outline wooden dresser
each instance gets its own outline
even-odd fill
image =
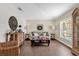
[[[0,42],[0,56],[16,56],[20,55],[20,46],[23,45],[24,39],[24,32],[15,32],[13,33],[6,33],[6,42]]]
[[[14,33],[15,35],[15,40],[17,40],[20,47],[23,43],[24,39],[24,32],[16,32]]]
[[[8,42],[8,41],[13,41],[14,40],[18,42],[18,46],[21,46],[23,44],[23,41],[24,41],[24,32],[15,32],[11,34],[6,34],[6,42]],[[9,36],[10,36],[10,37]],[[8,38],[9,37],[9,38]]]

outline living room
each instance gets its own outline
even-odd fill
[[[74,27],[79,25],[72,25],[77,23],[76,22],[75,20],[74,24],[72,19],[74,19],[77,14],[79,10],[79,8],[78,10],[79,4],[77,3],[10,3],[12,4],[7,3],[3,3],[1,4],[0,5],[0,28],[1,26],[0,31],[0,55],[7,55],[28,56],[26,55],[33,56],[47,56],[45,55],[50,56],[70,56],[79,55],[79,53],[78,48],[73,48],[73,45],[77,47],[79,43],[76,41],[79,41],[75,39],[77,35],[77,33],[76,29],[74,29],[75,35],[74,35],[73,30],[73,28],[76,28]],[[74,43],[73,42],[73,34],[74,36]],[[48,44],[47,46],[43,44],[44,43]],[[7,52],[8,51],[10,52]],[[56,52],[57,51],[59,52]]]

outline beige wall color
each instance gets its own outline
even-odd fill
[[[74,9],[72,10],[71,10],[60,17],[56,19],[55,24],[56,28],[55,33],[55,38],[65,44],[70,47],[72,47],[73,42],[73,38],[69,39],[60,37],[60,22],[61,22],[65,20],[71,20],[71,24],[72,22],[72,13]],[[71,25],[72,29],[70,32],[72,33],[73,36],[73,26],[72,27]]]
[[[50,20],[27,20],[26,23],[26,31],[29,33],[33,31],[40,31],[38,30],[37,29],[38,24],[39,25],[43,25],[43,31],[46,31],[50,33],[54,33],[55,31],[54,30],[54,26],[52,21]]]

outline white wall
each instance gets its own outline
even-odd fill
[[[26,29],[28,33],[32,32],[33,31],[40,31],[38,30],[37,29],[37,25],[38,25],[42,24],[43,26],[43,31],[46,31],[50,33],[54,33],[55,32],[53,28],[54,26],[52,21],[50,20],[28,20],[26,24]]]
[[[23,14],[19,11],[17,10],[19,9],[15,8],[16,7],[11,4],[0,4],[0,42],[5,42],[5,33],[9,30],[10,30],[8,23],[8,21],[10,17],[11,16],[15,16],[17,19],[19,24],[24,25],[24,20],[23,22],[24,18],[21,14]]]

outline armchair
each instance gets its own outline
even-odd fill
[[[0,55],[3,56],[16,56],[20,55],[20,49],[18,45],[18,42],[16,41],[8,41],[10,42],[0,43]]]

